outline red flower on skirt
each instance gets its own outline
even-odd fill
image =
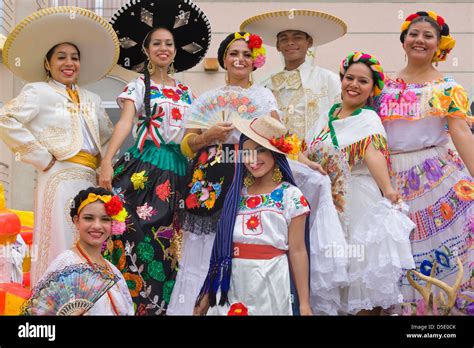
[[[159,198],[163,201],[168,200],[168,199],[171,194],[171,189],[170,180],[168,179],[163,183],[157,186],[156,189],[156,193]]]
[[[177,121],[183,120],[182,119],[182,115],[179,109],[177,108],[173,108],[172,111],[172,118]]]
[[[194,194],[190,194],[186,199],[185,203],[187,208],[189,209],[193,209],[199,207],[198,197]]]
[[[261,198],[259,196],[256,196],[248,198],[246,203],[247,207],[252,209],[257,207],[261,202]]]
[[[232,304],[228,312],[228,316],[248,316],[248,308],[242,303],[235,303],[233,304]]]
[[[260,224],[259,220],[257,215],[252,215],[254,216],[251,216],[249,220],[248,220],[246,224],[248,229],[252,230],[252,231],[256,229]]]

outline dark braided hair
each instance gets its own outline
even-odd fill
[[[198,305],[205,294],[209,294],[209,303],[211,307],[216,305],[217,302],[216,295],[220,287],[221,292],[221,297],[219,301],[219,305],[225,305],[228,301],[228,293],[230,286],[232,267],[232,252],[233,232],[239,206],[244,175],[246,171],[244,163],[237,163],[233,181],[226,195],[221,216],[219,220],[215,240],[212,251],[209,271],[206,278],[197,300]],[[283,154],[272,152],[275,162],[279,167],[283,175],[283,180],[295,186],[296,184],[286,156]],[[242,134],[239,143],[239,151],[242,150],[244,142],[250,139],[246,135]],[[308,227],[308,223],[306,223],[306,230]]]
[[[74,198],[73,203],[70,209],[70,215],[72,219],[76,216],[78,215],[78,209],[80,205],[83,201],[87,199],[89,193],[93,193],[97,195],[113,195],[112,192],[100,187],[90,187],[88,188],[80,191]]]
[[[151,117],[150,94],[151,89],[150,86],[150,74],[147,68],[150,59],[148,58],[145,62],[144,71],[145,93],[144,98],[145,114],[147,118]],[[152,29],[146,36],[143,43],[143,47],[148,49],[151,41],[151,35],[158,30],[163,29],[167,31],[171,34],[173,38],[173,42],[176,42],[173,34],[168,28],[159,26]],[[175,49],[176,51],[176,46]]]

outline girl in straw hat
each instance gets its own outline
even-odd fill
[[[117,99],[122,111],[103,162],[103,167],[99,181],[101,186],[114,190],[122,199],[130,214],[129,227],[122,236],[113,237],[113,243],[109,243],[108,253],[112,260],[124,274],[130,289],[137,315],[166,315],[177,272],[180,255],[182,237],[178,214],[184,189],[187,158],[179,151],[185,130],[183,126],[194,98],[191,89],[173,78],[173,71],[184,71],[198,64],[205,54],[210,43],[210,24],[204,13],[192,1],[160,1],[154,0],[126,4],[113,18],[114,29],[119,33],[122,44],[122,56],[120,62],[125,68],[144,70],[144,74],[129,83]],[[119,160],[113,169],[112,160],[132,129],[136,142]]]
[[[33,245],[38,251],[38,258],[32,261],[31,280],[33,286],[46,270],[50,262],[61,252],[71,247],[74,240],[74,227],[67,215],[73,196],[80,190],[96,184],[96,172],[104,147],[111,135],[112,125],[101,104],[101,100],[97,95],[77,86],[93,82],[103,77],[117,61],[119,52],[118,40],[111,26],[102,18],[87,10],[73,7],[57,7],[44,9],[26,18],[15,27],[6,40],[3,52],[3,62],[14,74],[28,82],[17,97],[0,109],[0,137],[19,160],[33,165],[38,170],[35,204],[35,227]],[[30,52],[33,44],[34,52]]]
[[[218,225],[212,253],[209,271],[200,294],[200,306],[197,312],[204,315],[209,304],[212,308],[206,313],[210,315],[292,315],[292,298],[290,288],[290,262],[299,300],[299,310],[302,315],[312,315],[309,299],[309,266],[305,240],[306,218],[310,211],[309,205],[301,192],[296,186],[286,157],[294,145],[286,140],[286,128],[278,121],[267,115],[249,120],[238,117],[234,118],[233,124],[242,133],[239,144],[241,162],[237,165],[234,179],[225,200],[221,219]]]
[[[218,59],[221,66],[226,72],[226,85],[206,92],[193,102],[186,125],[187,130],[181,146],[182,152],[192,159],[185,198],[185,211],[182,218],[184,243],[182,260],[171,299],[169,314],[192,315],[196,299],[207,273],[213,243],[224,200],[234,176],[235,162],[223,154],[234,153],[241,135],[230,123],[228,110],[241,110],[244,115],[254,117],[271,112],[275,118],[278,118],[276,101],[269,90],[252,83],[251,73],[265,64],[265,49],[260,37],[250,33],[236,32],[228,35],[221,43],[218,50]],[[217,114],[211,111],[223,104],[223,117],[215,124],[207,124],[204,115],[210,118]],[[202,119],[202,128],[190,124],[194,119]],[[211,104],[214,99],[216,104]]]
[[[400,196],[391,185],[388,167],[389,159],[385,131],[376,112],[371,107],[374,97],[379,96],[384,84],[384,74],[379,61],[371,55],[361,52],[354,52],[344,59],[340,67],[340,73],[342,84],[342,103],[334,105],[319,121],[306,139],[308,146],[306,152],[310,158],[319,161],[328,172],[333,185],[333,198],[339,213],[342,226],[346,237],[347,245],[322,245],[326,258],[338,258],[340,254],[347,257],[348,283],[324,282],[317,264],[311,269],[311,278],[317,280],[312,291],[312,302],[315,312],[335,315],[339,313],[362,314],[378,314],[381,307],[386,308],[398,302],[400,293],[398,283],[403,268],[409,269],[414,267],[409,240],[409,235],[415,224],[399,210],[408,208],[401,203]],[[320,231],[320,240],[326,240],[324,235],[330,231]]]
[[[452,77],[445,76],[432,65],[444,61],[455,45],[455,40],[451,37],[448,25],[442,17],[431,11],[419,11],[408,16],[402,26],[400,38],[407,58],[406,66],[396,74],[396,79],[388,79],[377,103],[378,111],[387,133],[394,174],[392,182],[404,200],[410,207],[410,217],[416,224],[416,229],[410,237],[416,268],[423,274],[429,276],[433,269],[438,280],[453,285],[460,270],[456,261],[458,256],[463,264],[464,274],[460,291],[473,292],[473,261],[472,240],[474,213],[474,138],[469,128],[474,119],[471,115],[467,93]],[[423,300],[403,275],[402,282],[403,303],[414,303]],[[458,152],[459,156],[447,147],[450,138]],[[459,292],[457,305],[466,304],[465,297]],[[416,312],[416,307],[408,305],[406,309],[407,313]],[[441,290],[437,286],[433,292],[436,298]]]

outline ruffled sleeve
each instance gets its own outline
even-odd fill
[[[135,108],[137,114],[141,112],[143,105],[144,96],[145,92],[145,85],[142,77],[139,77],[127,84],[123,91],[117,98],[117,104],[123,109],[123,100],[130,100],[134,102]]]
[[[465,119],[467,121],[471,124],[474,120],[474,118],[471,113],[469,99],[466,90],[459,84],[456,83],[445,88],[434,88],[432,97],[429,101],[429,104],[432,109],[432,114],[435,116],[442,116]]]

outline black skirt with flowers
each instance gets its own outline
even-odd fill
[[[232,157],[231,153],[236,154],[237,144],[224,144],[222,145],[214,145],[201,149],[190,163],[188,168],[185,192],[185,205],[184,214],[182,217],[182,230],[197,234],[204,234],[215,233],[227,192],[233,180],[235,169],[235,158]]]
[[[113,190],[122,200],[129,215],[127,219],[127,230],[121,235],[112,237],[113,245],[108,246],[108,258],[122,273],[128,285],[135,307],[136,315],[165,315],[175,282],[182,237],[180,230],[178,215],[179,206],[184,188],[187,161],[181,153],[178,145],[162,144],[158,149],[152,141],[146,141],[142,153],[134,146],[128,150],[115,166]]]

